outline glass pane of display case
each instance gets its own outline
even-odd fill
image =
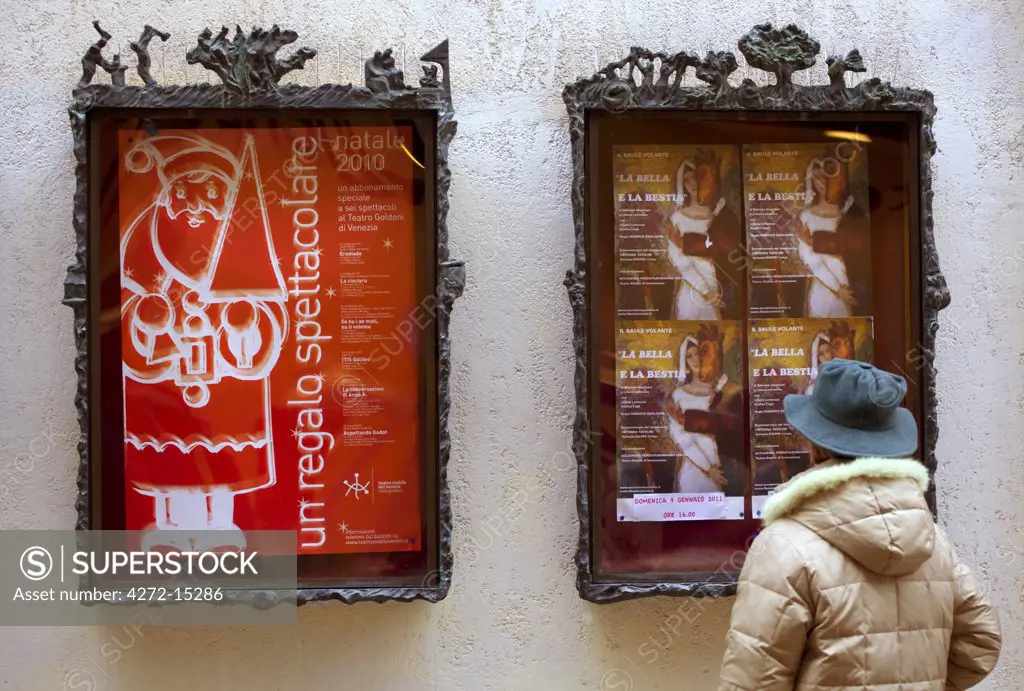
[[[848,113],[633,110],[618,113],[594,109],[586,111],[585,170],[585,236],[589,354],[589,414],[592,427],[589,496],[593,579],[596,584],[660,582],[734,582],[749,544],[759,529],[761,510],[771,491],[810,465],[809,444],[784,422],[782,397],[813,390],[818,367],[832,358],[861,359],[906,376],[909,388],[906,404],[924,432],[921,355],[920,121],[918,112]]]
[[[438,568],[438,401],[436,295],[438,257],[435,216],[437,115],[428,111],[95,109],[89,113],[89,230],[91,470],[90,529],[148,531],[150,547],[177,541],[180,531],[295,530],[300,588],[421,587]]]

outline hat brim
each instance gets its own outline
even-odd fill
[[[820,413],[814,405],[812,395],[790,394],[783,399],[783,406],[787,422],[807,439],[822,448],[842,456],[857,457],[902,457],[911,455],[917,450],[919,441],[916,420],[910,411],[902,407],[896,409],[892,427],[882,430],[864,430],[842,426],[830,420]]]

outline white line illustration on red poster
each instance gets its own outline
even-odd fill
[[[240,156],[201,136],[190,132],[145,136],[128,150],[123,160],[125,173],[152,176],[156,193],[151,203],[132,221],[121,240],[121,311],[125,456],[127,476],[134,491],[154,498],[154,517],[143,547],[160,545],[199,550],[244,545],[245,539],[234,519],[235,495],[262,490],[275,484],[269,374],[277,362],[287,330],[286,291],[272,239],[253,135],[245,134]],[[245,242],[233,242],[231,235],[245,232]]]

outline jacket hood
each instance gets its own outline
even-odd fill
[[[913,459],[863,458],[848,462],[830,461],[798,475],[777,490],[766,503],[763,513],[765,526],[787,517],[805,526],[864,567],[875,573],[896,576],[912,573],[930,558],[935,544],[935,525],[924,495],[930,483],[927,468]]]

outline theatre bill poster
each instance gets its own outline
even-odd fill
[[[738,146],[619,146],[614,148],[613,186],[615,203],[617,424],[618,520],[647,522],[742,519],[749,474],[743,451],[744,404],[743,400],[741,171]]]
[[[792,144],[748,145],[743,148],[743,193],[747,233],[750,318],[841,318],[872,315],[869,206],[867,154],[861,144],[845,141]]]
[[[617,295],[618,315],[622,319],[699,320],[733,320],[742,318],[742,265],[741,182],[738,146],[693,146],[617,146],[614,150],[614,176]]]
[[[147,531],[147,544],[181,547],[191,531],[226,531],[241,543],[241,530],[296,530],[298,554],[413,551],[422,549],[419,362],[420,340],[430,332],[398,329],[417,310],[412,161],[405,145],[413,135],[410,127],[383,127],[121,130],[118,159],[126,529]]]
[[[620,321],[617,340],[617,422],[619,497],[617,503],[618,521],[669,521],[739,519],[743,516],[748,474],[743,445],[744,419],[742,322],[738,321]]]
[[[777,486],[810,467],[810,443],[786,423],[783,409],[783,398],[790,394],[812,394],[819,369],[825,363],[835,358],[860,360],[869,362],[873,360],[873,320],[869,318],[837,318],[833,319],[754,319],[749,322],[748,349],[751,449],[754,479],[753,494],[753,513],[758,518],[766,498]]]

